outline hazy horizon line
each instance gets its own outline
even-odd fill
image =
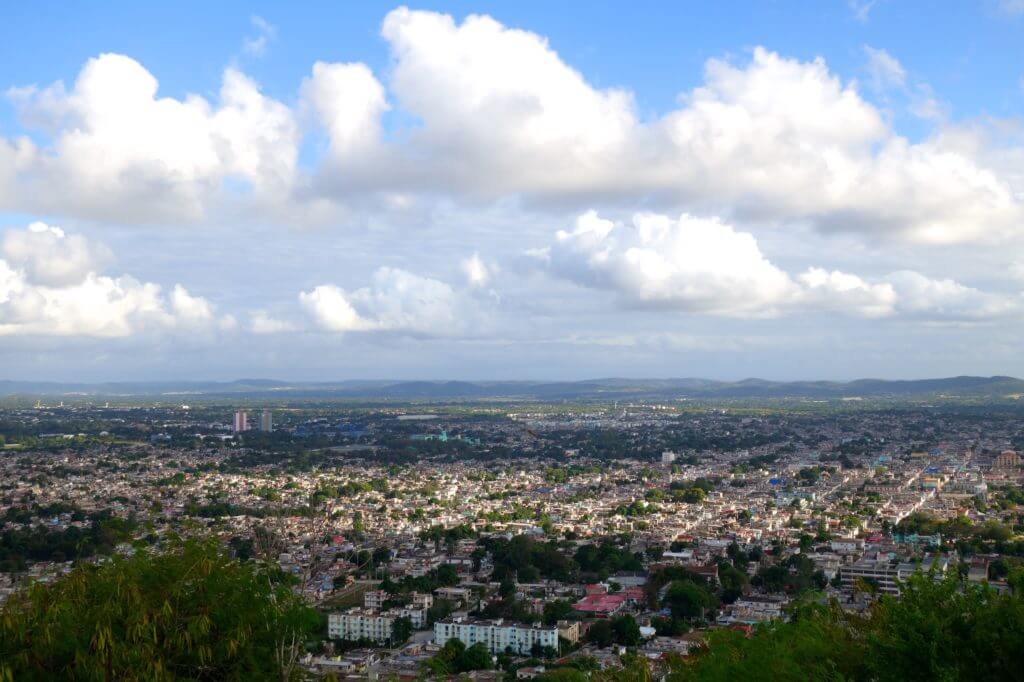
[[[512,379],[490,378],[342,378],[321,379],[281,378],[262,376],[243,376],[230,379],[218,378],[148,378],[126,379],[66,379],[0,378],[0,383],[74,384],[94,385],[101,384],[147,384],[176,383],[180,384],[203,383],[227,384],[253,382],[263,382],[307,384],[362,383],[578,383],[608,381],[704,381],[724,383],[739,383],[753,381],[763,381],[779,383],[808,383],[812,382],[849,383],[861,381],[912,382],[954,379],[1022,379],[1010,374],[951,374],[939,376],[896,377],[876,376],[860,376],[853,378],[773,378],[765,376],[745,376],[741,378],[726,378],[696,375],[650,376],[610,375],[581,378],[522,378]]]

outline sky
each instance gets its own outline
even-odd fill
[[[0,20],[0,379],[79,381],[265,378],[301,380],[382,379],[577,379],[613,376],[800,379],[907,378],[1024,373],[1024,3],[1020,0],[936,3],[895,0],[720,2],[547,3],[520,1],[407,6],[370,2],[244,3],[12,3]]]

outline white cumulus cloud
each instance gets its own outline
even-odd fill
[[[880,111],[860,95],[854,82],[845,83],[820,59],[804,62],[758,47],[746,64],[712,58],[706,64],[703,85],[680,95],[680,107],[652,120],[639,119],[630,92],[621,88],[596,89],[537,34],[504,26],[488,16],[472,15],[459,24],[449,15],[400,8],[388,14],[381,29],[395,60],[387,85],[397,109],[413,116],[417,123],[383,139],[379,121],[389,99],[381,83],[361,64],[318,64],[304,88],[337,150],[373,150],[373,154],[335,154],[325,186],[344,191],[439,192],[487,198],[519,196],[542,200],[577,201],[654,199],[658,203],[775,221],[809,221],[823,228],[870,232],[878,236],[944,243],[1003,237],[1018,231],[1024,210],[1008,178],[983,163],[984,158],[947,145],[941,134],[914,144],[894,131]],[[906,71],[887,51],[867,47],[872,75],[879,87],[905,87]],[[913,108],[922,116],[935,116],[937,102],[926,93],[914,96]]]
[[[376,146],[380,133],[380,115],[389,109],[383,85],[376,78],[368,67],[360,63],[345,64],[317,62],[313,67],[311,76],[304,80],[301,89],[303,103],[317,115],[328,132],[333,155],[341,159],[356,151],[365,151]]]
[[[636,214],[629,225],[618,224],[591,211],[578,217],[574,230],[557,232],[553,243],[540,253],[542,266],[551,274],[589,288],[611,291],[627,307],[658,307],[692,313],[751,318],[766,317],[797,312],[833,312],[863,317],[914,316],[937,319],[986,319],[1020,312],[1018,299],[986,293],[948,279],[933,279],[914,271],[902,271],[872,280],[842,271],[811,267],[795,278],[769,261],[751,233],[740,232],[718,219],[683,215],[678,219],[656,214]]]
[[[374,274],[371,286],[348,291],[331,284],[320,285],[299,294],[300,304],[316,325],[325,330],[335,332],[353,332],[386,331],[435,336],[447,336],[464,332],[476,312],[472,301],[442,281],[417,275],[397,268],[381,267]]]
[[[234,68],[225,70],[217,108],[201,97],[192,94],[181,100],[158,96],[158,80],[133,58],[116,54],[104,54],[87,62],[70,92],[60,82],[41,90],[32,86],[9,91],[24,120],[53,131],[52,149],[22,151],[21,172],[25,177],[27,196],[20,199],[28,208],[41,207],[89,217],[121,219],[195,219],[202,216],[211,197],[221,191],[227,179],[247,183],[259,198],[284,191],[294,179],[299,135],[292,109],[261,94],[256,83]]]
[[[4,259],[0,259],[0,335],[121,337],[145,330],[204,329],[218,323],[212,305],[204,298],[191,295],[182,285],[176,285],[166,297],[158,284],[139,281],[127,275],[112,277],[96,272],[100,260],[91,257],[98,249],[77,235],[68,235],[59,228],[37,223],[22,231],[11,231],[4,235]]]
[[[192,94],[181,99],[158,96],[158,79],[128,55],[104,54],[86,63],[70,91],[61,84],[10,90],[26,126],[49,133],[39,147],[27,139],[0,141],[0,207],[133,222],[201,220],[219,205],[270,206],[293,220],[326,222],[359,206],[410,207],[416,198],[496,201],[511,198],[540,206],[645,205],[664,210],[712,213],[773,224],[809,223],[821,228],[934,244],[996,240],[1018,235],[1024,220],[1024,189],[1017,174],[991,162],[994,153],[949,143],[941,101],[923,84],[909,83],[905,68],[886,50],[867,46],[870,78],[880,88],[901,88],[915,114],[935,121],[936,133],[914,142],[899,134],[878,108],[861,96],[856,81],[844,81],[820,58],[804,62],[758,46],[743,60],[709,59],[700,86],[679,94],[677,106],[659,114],[640,116],[628,87],[597,87],[568,63],[543,36],[476,14],[459,21],[446,14],[400,8],[386,14],[380,30],[393,59],[386,77],[377,77],[366,64],[315,62],[292,107],[264,95],[256,83],[234,68],[226,69],[217,103]],[[299,163],[301,111],[326,133],[330,147],[314,161]]]
[[[781,227],[810,224],[825,232],[867,233],[873,238],[939,244],[998,241],[1019,236],[1024,222],[1024,183],[1016,165],[999,162],[1023,154],[1019,141],[996,149],[958,144],[949,127],[941,99],[883,48],[867,47],[869,78],[879,88],[900,88],[910,110],[933,124],[934,132],[913,140],[901,135],[882,111],[863,96],[856,81],[843,79],[821,58],[800,60],[757,46],[744,58],[706,60],[701,84],[678,95],[678,104],[658,113],[639,113],[628,85],[601,88],[570,64],[544,36],[477,14],[458,20],[446,14],[400,7],[385,15],[380,30],[392,56],[388,72],[376,75],[366,64],[315,61],[292,106],[262,93],[258,84],[234,67],[225,70],[216,98],[161,96],[157,77],[130,56],[106,53],[87,61],[73,83],[8,89],[25,129],[38,134],[0,140],[0,209],[129,223],[176,223],[242,215],[299,222],[367,224],[381,215],[403,217],[442,202],[520,202],[531,209],[644,206],[656,211],[722,215],[738,221]],[[254,18],[261,35],[272,36],[272,26]],[[327,149],[305,144],[327,138]]]
[[[60,228],[40,222],[30,224],[26,230],[10,230],[3,235],[2,254],[8,263],[23,270],[30,281],[40,284],[58,286],[80,283],[90,272],[101,270],[113,256],[105,246],[89,242],[80,235],[68,235]]]
[[[634,303],[675,307],[695,312],[744,315],[768,315],[792,295],[794,285],[787,274],[770,263],[760,251],[753,237],[715,219],[703,219],[685,215],[677,220],[662,215],[642,214],[635,216],[631,227],[618,226],[591,211],[579,217],[573,231],[559,231],[549,253],[549,267],[556,273],[587,285],[616,291]]]

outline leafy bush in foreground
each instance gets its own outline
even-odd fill
[[[680,680],[966,680],[970,679],[1007,680],[1024,678],[1024,602],[1019,593],[1001,595],[991,588],[971,585],[963,589],[954,576],[939,583],[922,574],[909,579],[901,598],[883,597],[865,616],[845,613],[837,605],[804,607],[791,622],[761,627],[750,637],[731,631],[717,631],[710,636],[709,647],[691,663],[678,665],[669,678]]]
[[[295,658],[308,633],[317,627],[317,616],[292,591],[252,564],[234,561],[216,544],[189,541],[164,552],[114,559],[101,565],[82,566],[50,585],[39,584],[11,598],[0,613],[0,682],[28,680],[244,680],[281,679],[293,676]]]

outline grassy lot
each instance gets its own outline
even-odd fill
[[[364,595],[367,591],[378,588],[379,583],[373,582],[356,582],[349,586],[338,590],[333,594],[321,603],[321,608],[334,610],[339,609],[346,609],[355,606],[362,606],[364,599]]]

